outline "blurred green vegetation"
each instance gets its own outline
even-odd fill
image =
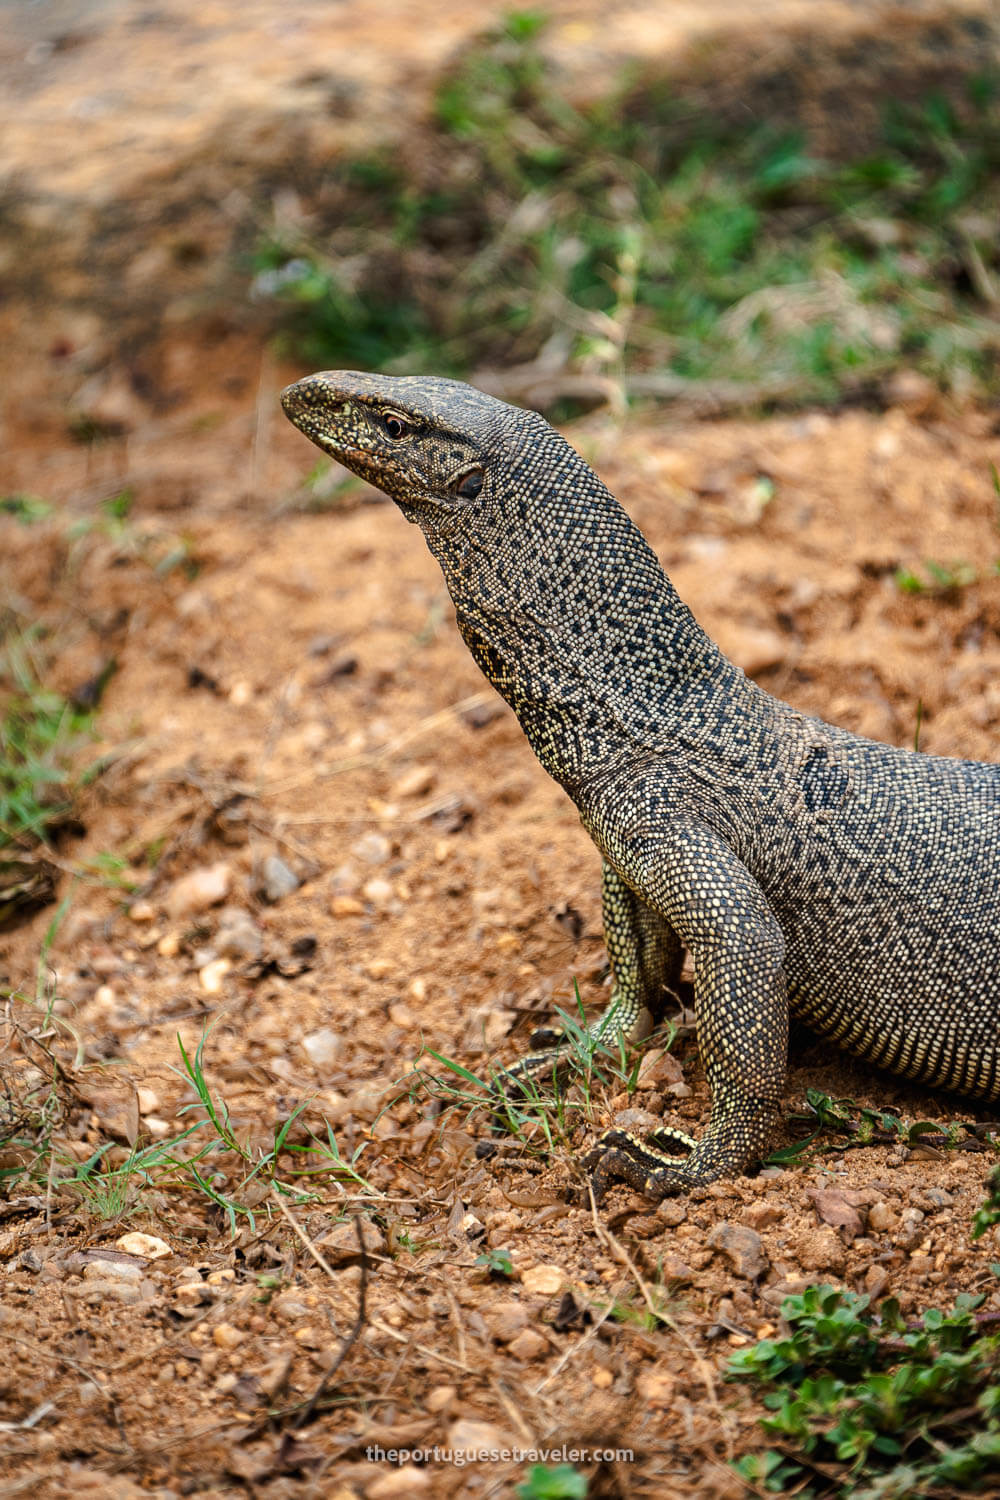
[[[52,836],[69,816],[78,785],[69,768],[72,755],[93,724],[93,708],[70,701],[43,686],[37,641],[31,633],[22,631],[13,620],[0,621],[0,926],[18,913],[50,900],[54,892],[54,871],[44,854]]]
[[[918,107],[886,104],[881,146],[860,160],[820,160],[806,152],[802,137],[756,117],[742,128],[682,101],[665,85],[627,81],[587,105],[572,104],[538,45],[544,18],[525,11],[480,43],[441,85],[426,139],[333,166],[316,216],[330,231],[311,239],[296,232],[272,233],[257,246],[255,295],[280,302],[290,350],[310,364],[451,373],[532,364],[552,375],[552,391],[615,384],[625,393],[675,394],[689,383],[734,382],[750,402],[839,400],[848,395],[875,397],[891,372],[906,368],[961,396],[998,392],[1000,281],[996,207],[1000,193],[1000,79],[970,77],[963,107],[932,97]]]

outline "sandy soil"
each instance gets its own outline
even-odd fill
[[[28,998],[10,1002],[0,1069],[11,1101],[45,1088],[48,1052],[66,1068],[53,1125],[59,1170],[0,1206],[3,1494],[302,1496],[512,1495],[523,1461],[392,1463],[369,1449],[631,1449],[633,1459],[587,1463],[592,1495],[739,1496],[726,1459],[759,1443],[752,1404],[721,1377],[730,1350],[775,1328],[783,1294],[816,1279],[898,1297],[909,1312],[982,1290],[995,1311],[994,1242],[968,1240],[988,1157],[879,1146],[765,1171],[655,1208],[618,1189],[600,1216],[566,1203],[574,1154],[562,1145],[533,1172],[476,1159],[486,1117],[448,1109],[406,1081],[428,1047],[477,1071],[515,1056],[538,1018],[571,1003],[575,981],[588,1008],[607,996],[593,848],[460,643],[440,576],[417,534],[371,492],[307,483],[315,454],[276,410],[276,390],[301,371],[275,361],[251,329],[190,318],[156,347],[156,388],[137,386],[126,363],[93,359],[114,338],[80,288],[44,309],[38,346],[24,335],[24,302],[4,315],[21,329],[21,364],[9,398],[5,485],[53,500],[54,516],[29,527],[0,519],[6,598],[59,633],[55,683],[70,692],[116,661],[87,758],[111,757],[60,849],[71,899],[40,986],[55,1015],[44,1035]],[[803,709],[893,743],[925,750],[993,759],[1000,725],[1000,532],[991,469],[1000,459],[994,415],[949,408],[904,383],[892,410],[683,425],[666,416],[590,417],[568,433],[629,507],[700,620],[750,674]],[[178,1048],[197,1049],[208,1024],[204,1070],[247,1151],[267,1151],[279,1126],[301,1107],[287,1146],[331,1128],[370,1186],[363,1192],[324,1177],[315,1201],[297,1205],[252,1186],[235,1237],[206,1193],[134,1182],[127,1215],[115,1217],[60,1183],[107,1141],[107,1166],[198,1119]],[[192,69],[232,48],[225,88],[282,90],[316,42],[315,28],[346,25],[341,7],[313,7],[283,30],[276,7],[201,10],[208,51],[187,53]],[[573,1100],[572,1149],[627,1109],[699,1130],[709,1107],[693,1037],[684,1034],[671,1059],[654,1047],[632,1098],[612,1082]],[[786,1099],[792,1112],[812,1086],[917,1119],[986,1119],[985,1112],[883,1076],[797,1037]],[[368,7],[370,56],[381,59],[385,26],[408,18],[421,68],[432,67],[466,26],[458,10],[421,34],[422,6]],[[0,939],[0,977],[29,997],[51,907]],[[53,46],[24,95],[25,120],[64,110],[77,51]],[[122,63],[117,95],[135,99],[124,40],[139,24],[126,7],[95,7],[85,44]],[[65,436],[71,398],[87,379],[118,434],[84,448]],[[897,568],[928,579],[926,560],[975,575],[953,590],[901,593]],[[292,60],[240,69],[250,33],[267,23]],[[58,198],[70,151],[38,146],[39,180]],[[164,114],[135,122],[135,168],[163,143]],[[127,1229],[158,1235],[170,1252],[154,1261],[115,1248]],[[831,1228],[821,1190],[851,1191],[857,1225]],[[128,487],[135,499],[123,527],[98,523],[100,503]],[[196,26],[193,7],[153,12],[145,30]],[[106,854],[125,861],[128,895],[95,873]],[[507,1248],[514,1276],[491,1279],[476,1257]],[[123,104],[111,100],[101,128],[124,150]],[[368,1257],[364,1293],[351,1213],[363,1213]],[[665,1315],[655,1327],[642,1320],[644,1286]],[[221,1158],[216,1190],[238,1185]],[[348,1346],[363,1294],[364,1326]]]

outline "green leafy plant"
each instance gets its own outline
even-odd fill
[[[80,706],[43,685],[40,655],[32,633],[13,629],[0,642],[0,924],[21,911],[51,899],[54,889],[54,866],[46,859],[46,849],[71,812],[77,789],[98,771],[99,764],[77,771],[72,768],[78,750],[93,725],[93,708]]]
[[[30,636],[14,633],[3,642],[0,669],[6,688],[6,699],[0,725],[0,847],[26,835],[44,837],[65,814],[69,806],[70,775],[65,761],[92,724],[91,711],[78,709],[64,697],[44,688],[39,677],[36,653]]]
[[[510,1278],[513,1274],[513,1265],[509,1251],[504,1248],[492,1248],[477,1256],[474,1263],[477,1267],[482,1267],[490,1278]]]
[[[977,571],[966,563],[958,562],[946,565],[927,559],[923,563],[924,573],[923,577],[908,569],[897,569],[894,578],[897,588],[904,594],[920,594],[938,597],[954,596],[977,581]]]
[[[883,1302],[878,1317],[871,1311],[868,1297],[822,1285],[784,1300],[781,1315],[789,1330],[784,1338],[763,1340],[731,1357],[728,1374],[764,1388],[764,1404],[771,1413],[760,1424],[782,1447],[739,1459],[735,1467],[746,1481],[768,1491],[851,1500],[878,1500],[947,1492],[1000,1472],[1000,1335],[981,1326],[974,1312],[984,1298],[960,1294],[950,1314],[931,1309],[912,1326],[903,1319],[894,1298]]]
[[[568,1464],[561,1464],[555,1466],[533,1465],[530,1469],[526,1480],[516,1488],[515,1493],[519,1500],[586,1500],[589,1488],[587,1477]]]
[[[973,1239],[979,1239],[992,1227],[1000,1222],[1000,1166],[993,1168],[987,1179],[987,1197],[974,1216],[971,1231]]]
[[[804,1122],[812,1126],[808,1134],[797,1142],[774,1151],[766,1159],[767,1165],[784,1165],[800,1159],[824,1133],[831,1132],[845,1138],[833,1144],[814,1146],[817,1153],[840,1152],[874,1145],[899,1144],[940,1150],[954,1148],[970,1136],[994,1144],[989,1131],[972,1123],[953,1121],[947,1124],[924,1120],[907,1122],[887,1111],[861,1105],[850,1099],[833,1099],[818,1089],[808,1088],[806,1092],[807,1111],[789,1116],[792,1123]]]
[[[48,502],[36,496],[24,493],[16,493],[0,497],[0,514],[6,514],[14,517],[23,525],[31,525],[46,519],[53,513],[53,507]]]

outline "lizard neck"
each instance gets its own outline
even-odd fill
[[[582,472],[579,487],[569,502],[550,494],[513,501],[518,515],[499,518],[496,546],[484,545],[483,535],[466,535],[461,546],[430,533],[426,537],[441,565],[463,637],[481,669],[515,711],[540,761],[572,793],[592,774],[607,772],[609,761],[638,750],[716,756],[728,739],[718,733],[718,716],[753,726],[765,697],[710,640],[677,594],[638,528],[584,462],[572,454]],[[503,547],[503,535],[519,537],[517,552]]]

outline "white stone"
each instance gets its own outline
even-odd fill
[[[313,1066],[319,1068],[329,1068],[336,1062],[341,1050],[341,1036],[329,1028],[321,1028],[302,1037],[301,1045]]]
[[[156,1260],[170,1256],[174,1253],[170,1245],[160,1238],[142,1232],[132,1231],[121,1236],[116,1242],[116,1248],[126,1253],[142,1256],[148,1260]]]
[[[165,903],[167,911],[175,919],[204,911],[224,900],[230,891],[233,873],[230,865],[224,861],[191,871],[174,883],[167,895]]]

